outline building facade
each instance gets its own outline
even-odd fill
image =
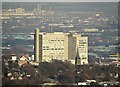
[[[39,34],[41,40],[38,41],[42,41],[38,44],[40,44],[39,46],[39,57],[42,62],[52,62],[54,60],[68,61],[72,63],[73,64],[75,64],[75,60],[77,52],[77,48],[79,51],[78,50],[79,54],[79,57],[81,58],[77,59],[77,65],[89,64],[88,63],[88,39],[87,37],[83,37],[79,34],[64,33],[62,32],[54,32],[52,33],[45,33]],[[38,46],[34,46],[37,48],[38,48]],[[38,51],[34,51],[37,52],[38,52]],[[37,56],[36,53],[35,55]],[[35,42],[37,42],[36,40]],[[38,59],[37,60],[38,62]]]
[[[68,34],[66,33],[62,33],[58,32],[56,33],[46,33],[42,35],[42,61],[44,62],[45,61],[49,62],[56,59],[59,60],[64,60],[62,61],[67,60],[68,60],[68,48],[69,50],[68,45]]]
[[[84,37],[78,34],[73,36],[76,37],[76,42],[77,48],[75,49],[77,49],[79,53],[79,57],[80,57],[77,61],[77,65],[81,65],[88,64],[88,37]]]

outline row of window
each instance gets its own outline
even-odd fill
[[[65,43],[61,41],[51,42],[46,42],[48,41],[44,42],[44,44],[63,44]]]
[[[47,40],[50,41],[65,41],[63,40]]]
[[[59,53],[57,54],[62,54],[63,55],[65,53]],[[56,54],[54,53],[48,53],[51,54]]]
[[[43,48],[43,50],[64,50],[64,48]]]
[[[84,59],[88,59],[85,57],[81,58]]]
[[[87,44],[87,42],[79,42],[79,44]]]

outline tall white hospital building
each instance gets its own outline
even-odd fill
[[[40,47],[39,52],[40,57],[39,55],[40,60],[39,62],[52,62],[53,60],[57,60],[68,61],[72,63],[73,64],[77,63],[75,64],[79,65],[88,64],[88,37],[83,37],[79,34],[61,33],[63,32],[56,32],[52,33],[43,33],[38,35],[41,37],[40,44],[38,47]],[[39,50],[37,49],[39,48],[35,49],[35,50]],[[37,52],[38,54],[38,51],[34,51]],[[38,59],[38,58],[34,58],[37,59]],[[36,40],[35,42],[37,42]],[[35,47],[37,47],[36,45]]]

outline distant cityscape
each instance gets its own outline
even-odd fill
[[[119,56],[120,58],[119,50],[120,46],[118,32],[118,10],[117,3],[112,2],[100,3],[92,2],[94,3],[54,3],[56,2],[50,3],[24,3],[26,4],[11,2],[4,2],[3,7],[0,13],[2,21],[2,26],[1,24],[2,30],[2,56],[2,72],[1,77],[3,86],[8,85],[20,85],[23,83],[22,85],[99,85],[103,86],[120,85],[120,73],[119,69],[120,67],[120,63]]]

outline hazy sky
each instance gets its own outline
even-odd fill
[[[5,2],[116,2],[120,1],[120,0],[0,0],[0,1]]]

